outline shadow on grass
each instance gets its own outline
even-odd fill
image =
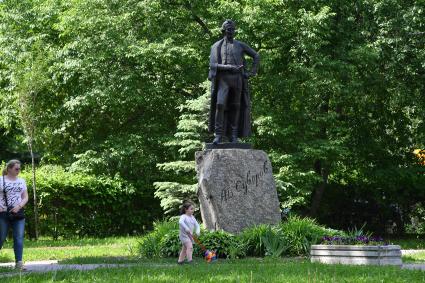
[[[401,249],[425,249],[425,241],[421,240],[423,239],[422,237],[424,236],[405,236],[407,237],[395,238],[389,238],[388,241],[393,244],[402,246],[401,247]]]
[[[14,270],[12,267],[0,267],[0,274],[2,273],[6,273],[10,272]]]
[[[128,263],[153,264],[159,265],[163,264],[167,265],[172,264],[177,264],[177,258],[142,258],[131,256],[126,257],[104,256],[88,256],[86,257],[75,257],[67,259],[59,260],[58,263],[61,264],[124,264]],[[194,257],[194,263],[200,263],[205,262],[203,258]]]
[[[14,262],[14,258],[10,256],[2,254],[0,256],[0,263],[5,263]]]
[[[425,260],[420,259],[413,257],[415,256],[408,255],[406,256],[402,256],[402,262],[405,263],[424,263],[425,261]]]
[[[133,257],[121,257],[101,256],[89,256],[85,257],[75,257],[67,259],[59,260],[58,263],[61,264],[115,264],[136,263],[140,262],[139,258]]]

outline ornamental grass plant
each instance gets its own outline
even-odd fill
[[[262,236],[262,240],[264,244],[266,253],[264,254],[273,258],[275,258],[280,257],[287,249],[288,251],[287,241],[282,240],[283,238],[282,231],[280,227],[279,226],[275,227],[271,226],[268,226],[266,233]]]
[[[305,256],[309,254],[310,247],[311,245],[320,243],[323,236],[328,235],[340,235],[344,234],[343,232],[327,228],[323,226],[317,224],[316,220],[309,218],[304,218],[297,216],[290,216],[286,222],[282,222],[280,225],[282,232],[282,238],[288,248],[287,255],[296,256]]]

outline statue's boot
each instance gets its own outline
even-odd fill
[[[240,108],[240,104],[235,104],[232,106],[234,106],[231,113],[230,112],[231,118],[230,116],[231,135],[230,142],[233,143],[237,143],[239,142],[238,138],[239,124]]]
[[[222,136],[220,135],[216,135],[213,141],[213,144],[217,145],[218,144],[222,142]]]
[[[222,138],[224,129],[223,125],[224,121],[224,105],[220,104],[217,104],[216,106],[215,125],[215,137],[212,143],[216,145],[222,142]]]

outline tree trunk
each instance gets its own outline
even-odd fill
[[[312,202],[310,210],[310,216],[314,218],[317,216],[318,211],[325,188],[328,183],[329,170],[329,166],[325,163],[325,167],[320,159],[317,159],[314,164],[314,169],[316,173],[321,176],[323,181],[315,189],[313,195]],[[322,103],[320,107],[320,114],[325,115],[329,114],[329,104],[330,96],[327,92],[323,99]],[[328,140],[327,133],[327,129],[326,125],[321,125],[318,137],[321,139]]]
[[[34,216],[34,235],[33,235],[35,240],[38,240],[38,208],[37,203],[36,184],[36,177],[35,160],[33,150],[33,142],[31,137],[28,142],[28,145],[31,156],[32,162],[32,180],[33,196]]]
[[[328,180],[329,170],[325,168],[322,168],[321,160],[317,160],[315,163],[315,169],[316,173],[321,175],[323,181],[318,185],[314,191],[310,211],[310,216],[314,218],[317,216],[318,211],[325,188],[328,183]]]

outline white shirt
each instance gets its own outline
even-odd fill
[[[193,215],[189,216],[185,214],[180,215],[179,224],[179,237],[182,242],[191,241],[192,239],[189,235],[189,234],[193,234],[194,230],[197,235],[201,234],[200,233],[200,226]]]
[[[27,190],[27,187],[24,179],[20,178],[19,177],[14,180],[10,180],[6,177],[4,177],[5,178],[5,182],[3,182],[3,177],[3,176],[0,176],[0,207],[3,211],[4,210],[6,209],[6,205],[4,195],[4,190],[7,190],[6,191],[7,201],[9,207],[14,207],[22,202],[22,193]],[[5,189],[4,188],[2,184],[5,184]]]

